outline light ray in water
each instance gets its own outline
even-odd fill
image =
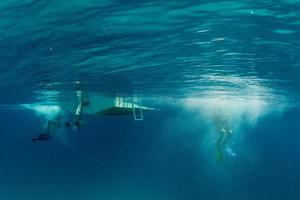
[[[35,111],[37,115],[42,115],[47,117],[48,118],[53,118],[57,116],[61,113],[62,110],[61,110],[60,106],[56,105],[52,105],[34,104],[23,104],[22,106],[27,109],[33,110]]]

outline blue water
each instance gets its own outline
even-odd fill
[[[70,1],[46,0],[2,0],[0,4],[0,147],[0,199],[11,200],[46,200],[50,199],[77,200],[128,200],[141,199],[184,200],[204,199],[257,200],[300,200],[300,149],[299,145],[300,115],[300,4],[300,0],[222,1],[164,1],[76,0]],[[53,119],[60,103],[66,101],[75,101],[75,81],[82,82],[85,94],[131,97],[138,97],[142,105],[160,109],[144,114],[144,121],[134,121],[132,116],[96,116],[83,113],[83,124],[79,132],[63,127],[58,137],[42,143],[31,143],[31,137],[44,132],[48,120]],[[232,134],[223,150],[223,158],[218,157],[217,142],[222,132],[216,116],[225,117]],[[65,118],[71,117],[74,113],[66,112]]]

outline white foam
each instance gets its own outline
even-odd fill
[[[30,109],[35,111],[37,115],[42,115],[49,119],[57,116],[61,113],[61,109],[60,106],[56,105],[51,105],[33,104],[23,104],[23,107],[27,108],[25,109]]]

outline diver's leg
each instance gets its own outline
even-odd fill
[[[223,146],[225,147],[232,136],[232,132],[233,131],[229,130],[228,131],[227,130],[223,140]]]
[[[54,121],[50,120],[48,120],[46,129],[45,133],[37,135],[32,137],[32,142],[33,142],[45,141],[50,139],[54,136],[52,134],[56,125],[56,123]]]
[[[81,121],[80,123],[82,117],[83,111],[83,107],[86,107],[90,105],[90,102],[87,100],[84,101],[83,98],[82,83],[80,81],[76,81],[76,103],[75,120],[74,124],[76,127],[80,127],[81,123]]]
[[[32,137],[32,142],[45,141],[50,139],[54,137],[55,134],[60,127],[61,125],[60,118],[55,119],[57,120],[48,120],[46,129],[44,133],[42,134],[37,135]]]
[[[75,120],[73,124],[77,127],[80,127],[80,122],[82,114],[83,108],[83,97],[82,86],[81,82],[77,81],[76,82],[76,107],[75,116]]]
[[[91,103],[87,100],[84,100],[83,96],[82,85],[80,81],[76,81],[76,113],[75,111],[76,116],[81,116],[83,108],[84,107],[91,105],[89,104]]]
[[[226,131],[223,129],[222,129],[219,134],[220,134],[220,137],[218,139],[216,144],[218,145],[216,146],[223,146],[224,142],[225,134],[226,136]]]
[[[81,124],[80,119],[81,121],[82,109],[82,101],[81,103],[82,98],[80,98],[80,101],[77,107],[75,115],[76,118],[75,119],[74,125],[77,127],[79,127]]]
[[[81,117],[82,113],[82,103],[83,97],[81,88],[81,84],[80,82],[76,82],[76,108],[75,115],[78,121]]]
[[[220,133],[219,132],[220,136],[217,141],[216,144],[216,159],[218,162],[222,162],[223,161],[224,153],[224,145],[223,147],[224,142],[223,144],[225,134],[226,134],[224,129],[222,129]]]
[[[56,125],[54,121],[50,120],[48,120],[46,129],[45,134],[49,134],[53,132],[54,128]]]
[[[82,103],[79,103],[77,106],[76,110],[75,115],[77,119],[80,119],[82,114]]]
[[[83,100],[82,96],[82,92],[83,91],[80,90],[76,91],[76,105],[77,103],[76,112],[75,114],[77,115],[81,115],[82,111],[82,98]]]
[[[59,127],[60,129],[60,121],[48,120],[46,131],[47,134],[51,134],[55,133],[55,132]]]

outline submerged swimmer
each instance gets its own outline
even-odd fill
[[[55,134],[60,127],[61,127],[61,123],[59,118],[58,118],[54,120],[48,120],[47,125],[47,127],[45,133],[35,136],[32,137],[32,142],[48,141],[48,140],[52,139],[55,135]]]
[[[73,123],[76,129],[79,129],[82,123],[81,122],[82,115],[83,111],[83,107],[89,106],[90,102],[88,100],[84,101],[83,98],[82,85],[80,81],[76,81],[76,106],[75,117],[75,121]]]
[[[65,128],[73,127],[73,130],[78,131],[79,131],[80,128],[82,123],[81,120],[83,112],[83,107],[88,106],[90,105],[89,101],[83,101],[83,97],[82,86],[81,82],[77,81],[76,82],[76,109],[74,115],[75,115],[75,119],[71,120],[67,120],[67,121],[63,123]],[[58,131],[61,127],[63,114],[59,114],[54,120],[48,120],[46,129],[45,133],[38,135],[32,137],[32,142],[47,141],[53,138],[58,132]]]
[[[222,162],[224,158],[224,153],[226,150],[227,145],[232,135],[232,131],[230,127],[229,128],[228,119],[223,115],[219,114],[214,117],[214,123],[216,127],[216,130],[219,135],[219,136],[216,143],[216,159],[218,162]]]

